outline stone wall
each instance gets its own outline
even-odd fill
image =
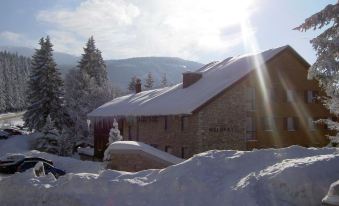
[[[245,90],[246,88],[245,82],[241,82],[230,89],[225,91],[213,101],[206,105],[196,114],[198,118],[198,134],[196,137],[196,148],[195,152],[197,153],[213,149],[223,149],[246,150],[245,128],[246,110]]]
[[[198,153],[213,149],[229,149],[246,150],[245,131],[245,123],[246,113],[244,104],[245,100],[244,92],[245,88],[244,84],[240,83],[231,89],[224,92],[215,98],[210,103],[205,105],[198,111],[191,115],[162,116],[150,117],[128,118],[124,124],[124,140],[130,140],[143,142],[153,146],[161,150],[166,151],[166,147],[170,147],[169,152],[174,155],[183,158],[188,158]]]

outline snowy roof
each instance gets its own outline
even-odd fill
[[[142,151],[148,154],[156,157],[170,163],[177,164],[183,161],[183,159],[181,159],[170,154],[143,143],[134,141],[116,141],[109,145],[109,146],[105,151],[105,159],[109,159],[110,155],[111,152],[114,151],[125,150]]]
[[[116,98],[109,102],[101,106],[88,114],[88,117],[100,117],[123,116],[148,116],[167,115],[190,114],[200,106],[239,80],[247,74],[255,69],[255,61],[262,65],[282,51],[287,48],[291,48],[288,46],[285,46],[268,50],[261,52],[242,55],[241,56],[228,58],[220,62],[212,62],[195,71],[202,74],[202,78],[188,87],[184,88],[182,87],[182,83],[169,87],[140,92],[136,94],[132,94]]]

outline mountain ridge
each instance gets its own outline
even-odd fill
[[[149,57],[134,57],[123,59],[113,59],[105,60],[109,78],[114,86],[123,90],[127,90],[128,83],[133,76],[136,76],[142,80],[146,77],[149,72],[151,72],[155,80],[155,86],[159,85],[162,77],[165,73],[169,84],[174,84],[180,82],[182,73],[186,71],[192,71],[204,66],[201,63],[182,59],[178,57],[161,57],[151,56]],[[53,55],[58,66],[62,74],[64,75],[72,68],[76,67],[80,59],[81,58],[70,54],[54,51]],[[24,47],[0,46],[0,52],[5,50],[11,53],[16,53],[23,56],[30,57],[35,53],[35,49]]]

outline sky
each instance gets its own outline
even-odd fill
[[[301,24],[306,18],[319,11],[329,4],[335,4],[337,0],[205,0],[1,0],[0,13],[0,46],[20,46],[36,48],[40,38],[49,35],[54,46],[54,50],[80,56],[84,46],[89,37],[93,35],[97,46],[102,51],[104,59],[116,59],[147,56],[165,56],[178,57],[203,63],[219,60],[258,50],[264,50],[289,44],[306,59],[309,63],[313,63],[316,57],[309,41],[317,35],[320,31],[299,32],[292,29]]]

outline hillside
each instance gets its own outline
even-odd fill
[[[128,83],[133,75],[135,75],[143,80],[145,78],[148,72],[152,72],[157,85],[165,72],[169,83],[177,83],[181,80],[182,72],[186,71],[195,70],[201,67],[203,65],[196,62],[184,60],[184,59],[169,57],[140,57],[136,58],[133,58],[117,60],[107,60],[106,62],[109,75],[110,78],[115,85],[119,86],[124,89],[126,88]]]
[[[155,84],[158,84],[162,77],[165,72],[169,83],[174,84],[180,82],[181,78],[182,72],[195,70],[201,67],[203,65],[197,62],[185,60],[180,58],[172,57],[136,57],[138,58],[133,58],[114,60],[105,60],[107,67],[109,77],[112,82],[114,86],[120,87],[121,89],[125,90],[132,76],[136,76],[144,80],[149,71],[152,73],[155,80]],[[69,54],[58,52],[54,52],[54,57],[56,62],[61,70],[62,74],[66,74],[68,70],[76,66],[80,58]],[[34,53],[34,49],[23,47],[8,47],[0,46],[0,51],[4,50],[8,51],[12,53],[17,53],[24,56],[31,57]]]

